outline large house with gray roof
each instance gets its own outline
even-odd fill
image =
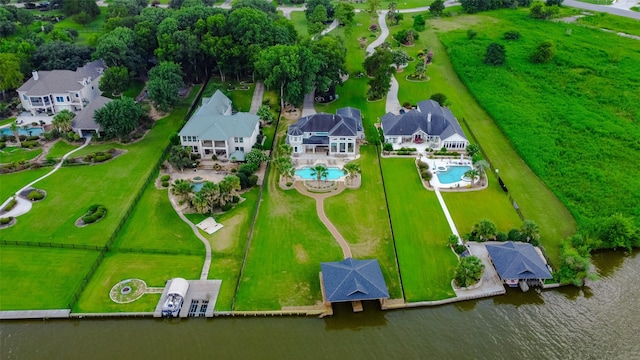
[[[256,142],[259,131],[259,118],[253,114],[240,112],[234,113],[231,100],[218,90],[209,98],[203,98],[202,104],[179,133],[181,145],[190,148],[193,153],[198,153],[204,159],[211,159],[215,154],[218,159],[227,159],[239,161],[244,161],[244,154],[250,151]]]
[[[442,107],[435,101],[431,100],[426,100],[418,103],[417,108],[399,115],[391,113],[385,114],[381,119],[381,124],[384,135],[385,142],[392,144],[394,148],[409,147],[414,147],[414,144],[425,144],[428,148],[437,149],[444,147],[450,150],[465,150],[469,142],[456,118],[448,108]]]
[[[32,71],[32,77],[21,86],[17,90],[23,108],[33,115],[40,113],[47,113],[54,114],[62,110],[77,111],[83,110],[85,106],[100,95],[99,82],[105,68],[104,64],[100,59],[86,64],[74,71],[68,70]]]
[[[306,153],[320,154],[325,153],[330,156],[352,156],[357,154],[357,139],[364,139],[364,135],[360,110],[349,107],[345,107],[337,110],[335,115],[324,113],[320,113],[307,116],[300,118],[297,123],[289,126],[287,140],[288,144],[292,146],[294,155],[298,155]]]

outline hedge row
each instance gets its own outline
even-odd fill
[[[9,223],[13,220],[13,217],[2,217],[4,218],[0,218],[0,225],[5,225]]]
[[[86,224],[88,224],[93,223],[102,218],[106,215],[107,210],[104,206],[95,204],[91,206],[90,206],[88,211],[86,215],[82,217],[82,221]]]
[[[13,199],[4,207],[3,211],[7,211],[7,212],[13,209],[17,203],[17,200],[15,198],[11,198]]]
[[[32,201],[36,201],[40,200],[44,198],[44,194],[43,194],[37,190],[33,190],[28,194],[27,198]]]

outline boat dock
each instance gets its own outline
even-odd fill
[[[214,311],[222,280],[188,280],[189,287],[184,299],[182,306],[179,313],[179,318],[194,317],[214,317]],[[162,317],[162,309],[168,295],[168,291],[171,286],[173,279],[168,281],[153,314],[154,317],[158,318]]]

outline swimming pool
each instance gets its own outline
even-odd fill
[[[33,127],[35,128],[29,128],[26,130],[19,128],[18,133],[20,135],[30,136],[34,136],[39,135],[44,132],[42,128],[38,127]],[[0,135],[14,136],[13,135],[13,133],[10,128],[6,127],[7,128],[2,128],[0,131]]]
[[[469,166],[448,166],[447,170],[443,172],[438,171],[436,174],[440,183],[443,184],[449,184],[458,182],[462,180],[463,174],[473,168]]]
[[[318,175],[313,175],[312,168],[310,167],[304,167],[297,170],[296,169],[295,174],[305,180],[316,180]],[[328,167],[327,170],[328,174],[326,178],[322,179],[331,180],[336,180],[345,175],[342,169],[335,167]]]
[[[199,182],[201,183],[193,183],[193,192],[199,192],[202,188],[204,184],[204,182]]]

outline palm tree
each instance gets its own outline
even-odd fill
[[[15,138],[16,144],[17,142],[18,147],[21,147],[21,143],[18,132],[19,128],[18,126],[15,122],[11,124],[10,129],[13,133]]]
[[[463,287],[467,287],[476,284],[482,277],[483,272],[485,267],[481,260],[475,256],[469,256],[461,259],[459,266],[455,270],[454,280],[457,286]]]
[[[537,241],[540,239],[539,228],[539,227],[534,221],[530,220],[525,220],[522,225],[520,231],[522,238],[526,239],[527,242],[531,242],[533,240]]]
[[[464,177],[472,179],[471,180],[471,187],[473,187],[475,180],[476,177],[479,177],[480,173],[479,170],[475,169],[470,169],[464,173]]]
[[[497,228],[495,224],[488,220],[483,219],[473,226],[472,230],[480,240],[481,241],[495,240],[497,233]]]
[[[318,185],[321,182],[322,178],[326,178],[328,175],[328,169],[323,165],[316,165],[315,167],[311,168],[311,176],[316,176]]]
[[[479,174],[480,178],[486,177],[486,169],[490,168],[490,164],[485,160],[477,160],[473,165],[475,169],[479,171]]]
[[[197,212],[201,214],[204,214],[212,212],[211,211],[210,205],[208,200],[205,195],[201,192],[196,192],[192,200],[192,204]]]
[[[237,176],[233,175],[229,175],[224,178],[219,184],[220,194],[220,205],[223,206],[227,203],[231,201],[237,195],[237,191],[241,190],[240,180]]]
[[[285,144],[281,144],[279,148],[281,156],[283,156],[287,157],[291,155],[293,151],[293,149],[291,145],[284,143]]]
[[[53,119],[52,123],[59,131],[66,132],[70,131],[72,128],[72,120],[76,114],[70,111],[65,109],[56,114]]]
[[[290,163],[289,166],[285,169],[283,173],[285,176],[285,178],[287,181],[295,176],[295,169]]]
[[[356,177],[361,173],[361,169],[359,165],[359,164],[351,162],[346,164],[343,168],[343,171],[349,180],[350,185],[351,184],[351,180]]]
[[[219,185],[209,181],[206,181],[199,192],[207,201],[209,207],[211,211],[218,205],[220,198],[221,193],[220,192],[220,187]]]
[[[175,180],[174,184],[171,190],[173,194],[182,197],[183,201],[187,200],[193,192],[194,187],[192,183],[190,181],[182,179],[178,179],[176,180]]]

